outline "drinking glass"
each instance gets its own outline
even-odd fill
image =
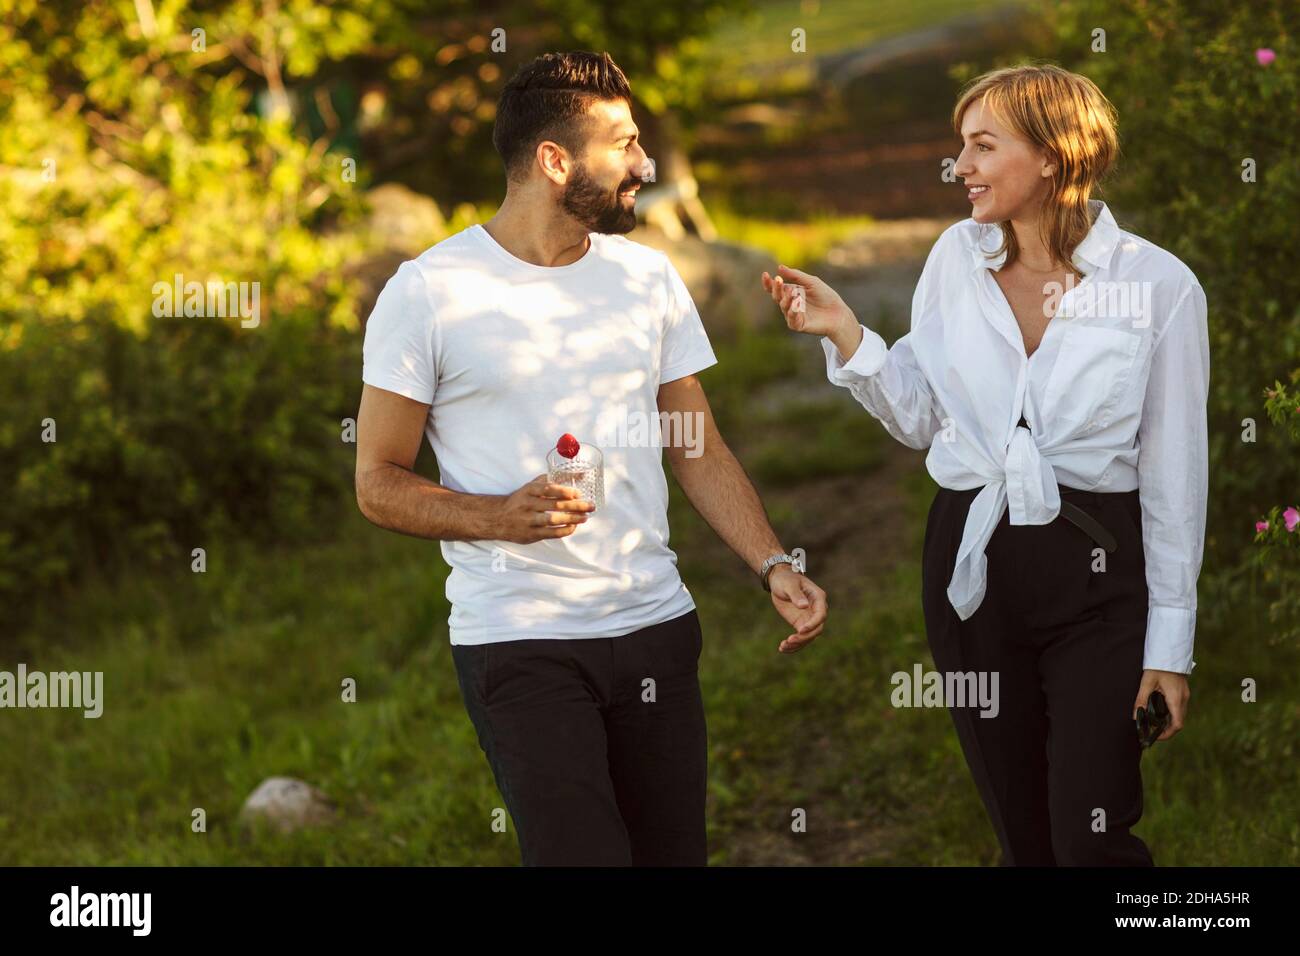
[[[553,447],[547,455],[548,482],[576,488],[583,499],[591,501],[597,510],[604,506],[604,487],[603,456],[599,448],[593,445],[580,443],[578,454],[572,458],[567,458]]]

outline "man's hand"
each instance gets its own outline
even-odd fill
[[[564,485],[548,483],[546,474],[540,474],[504,499],[501,514],[502,540],[525,544],[546,539],[571,535],[588,517],[587,513],[595,510],[595,503],[581,498],[578,489]]]
[[[797,631],[783,640],[778,649],[780,653],[794,653],[815,639],[822,631],[827,615],[827,604],[825,592],[810,579],[795,570],[788,564],[782,563],[773,568],[768,578],[773,604],[778,612]]]
[[[767,556],[785,551],[768,521],[763,505],[751,481],[720,435],[697,377],[690,375],[661,385],[658,396],[658,411],[685,419],[698,415],[701,455],[688,457],[685,449],[664,441],[674,474],[691,504],[720,537],[750,568],[756,570]],[[768,581],[774,605],[785,621],[797,629],[777,649],[783,653],[794,653],[819,635],[827,615],[826,594],[807,577],[794,571],[789,564],[777,564],[769,573]]]
[[[365,383],[358,418],[356,478],[357,503],[364,516],[377,526],[416,537],[456,541],[505,540],[521,544],[570,535],[596,506],[581,498],[578,489],[546,483],[546,475],[539,475],[511,494],[477,494],[454,491],[414,473],[413,469],[431,406]]]
[[[1158,689],[1164,696],[1170,712],[1170,725],[1156,740],[1161,741],[1169,739],[1181,730],[1184,723],[1190,691],[1186,675],[1179,673],[1159,670],[1147,669],[1143,673],[1138,693],[1133,707],[1132,718],[1136,720],[1138,707],[1145,707],[1151,693]]]

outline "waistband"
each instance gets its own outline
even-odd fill
[[[1118,500],[1139,495],[1139,489],[1134,489],[1127,491],[1105,492],[1093,490],[1080,489],[1058,484],[1057,488],[1061,498],[1084,502],[1091,500],[1099,502],[1106,500]],[[983,490],[982,486],[969,489],[956,490],[939,486],[938,494],[948,496],[974,498]]]
[[[1042,455],[1032,436],[1029,424],[1022,415],[1009,439],[1004,458],[1000,461],[983,463],[973,474],[952,474],[947,476],[963,483],[971,477],[982,479],[983,485],[959,493],[966,508],[966,519],[947,594],[951,605],[962,620],[968,619],[977,610],[984,596],[987,581],[985,548],[1004,515],[1008,514],[1011,525],[1045,525],[1063,515],[1092,535],[1103,539],[1107,550],[1114,550],[1113,537],[1080,507],[1080,503],[1102,503],[1098,495],[1112,494],[1059,485],[1049,460]]]

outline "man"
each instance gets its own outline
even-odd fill
[[[494,218],[454,235],[400,266],[379,297],[366,329],[356,479],[358,506],[372,523],[402,533],[437,539],[452,570],[447,582],[452,652],[465,705],[515,825],[524,865],[704,865],[706,730],[697,670],[702,637],[693,599],[678,576],[666,521],[667,491],[659,440],[603,446],[606,505],[598,510],[573,487],[547,483],[546,457],[563,435],[587,444],[633,420],[700,422],[701,448],[663,441],[676,478],[693,505],[728,545],[762,577],[778,613],[795,629],[778,648],[793,653],[819,636],[826,616],[825,594],[791,565],[751,484],[717,431],[696,373],[717,362],[682,279],[664,255],[621,237],[635,226],[635,194],[649,163],[631,118],[628,81],[607,53],[545,54],[516,73],[499,100],[493,140],[507,171],[507,196]],[[436,452],[440,484],[412,473],[422,431]]]

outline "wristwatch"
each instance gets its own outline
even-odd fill
[[[770,587],[768,580],[770,574],[772,570],[777,564],[784,563],[795,565],[795,558],[789,554],[783,553],[779,553],[771,556],[764,561],[758,572],[764,590],[770,592]]]

